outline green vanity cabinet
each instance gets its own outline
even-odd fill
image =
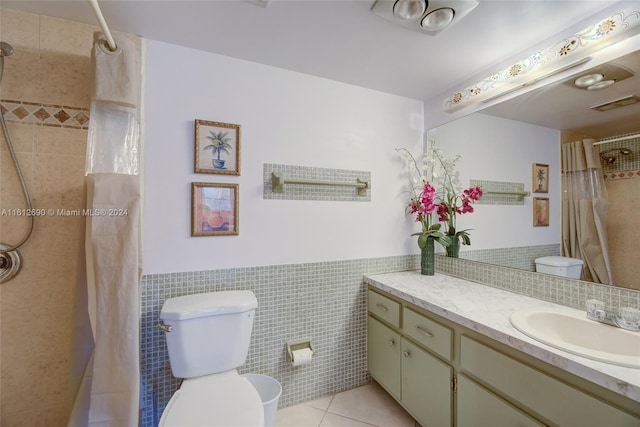
[[[544,427],[640,427],[640,403],[618,394],[505,345],[461,325],[371,286],[368,292],[368,329],[367,334],[368,366],[371,376],[391,394],[422,426],[431,427]]]

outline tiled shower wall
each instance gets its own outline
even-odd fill
[[[172,377],[163,333],[156,326],[162,305],[167,298],[196,293],[225,290],[252,290],[258,301],[248,359],[240,371],[270,375],[281,382],[283,390],[279,406],[286,406],[325,395],[359,386],[369,381],[366,364],[366,295],[362,275],[380,272],[410,270],[419,268],[418,256],[400,256],[385,258],[241,268],[207,271],[150,275],[144,276],[142,286],[141,350],[142,400],[142,426],[149,427],[156,425],[162,410],[178,386],[178,381]],[[311,364],[293,368],[285,362],[285,342],[299,339],[311,339],[315,350],[314,358]]]
[[[83,205],[84,166],[90,96],[91,60],[94,27],[2,8],[0,12],[0,39],[14,46],[14,54],[5,58],[0,92],[1,106],[35,209],[80,209]],[[66,426],[83,367],[73,362],[73,320],[78,252],[81,245],[83,218],[48,214],[35,218],[34,231],[27,243],[20,248],[23,257],[21,273],[0,286],[1,373],[0,426]],[[21,210],[25,207],[16,173],[4,141],[0,139],[0,208]],[[8,214],[0,217],[0,234],[4,243],[16,243],[25,233],[27,221],[22,217]]]
[[[607,229],[613,280],[616,285],[633,289],[640,290],[640,276],[637,272],[637,243],[640,239],[640,217],[637,212],[640,202],[640,137],[600,145],[601,154],[610,149],[617,159],[613,164],[601,163],[610,204],[607,222]],[[619,149],[631,149],[631,153],[627,155],[616,153]]]

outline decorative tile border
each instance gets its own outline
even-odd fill
[[[371,172],[352,170],[333,169],[312,167],[271,164],[264,164],[263,171],[263,199],[297,200],[338,201],[354,201],[371,202],[371,190],[367,189],[364,195],[359,195],[355,187],[328,186],[318,185],[300,185],[284,184],[282,193],[273,193],[272,188],[272,172],[280,173],[284,179],[311,180],[334,182],[351,182],[356,183],[358,179],[365,180],[371,185]]]
[[[613,173],[609,173],[603,174],[605,182],[606,181],[618,180],[625,179],[629,179],[640,178],[640,170],[631,170],[629,171]]]
[[[33,124],[45,126],[61,127],[79,129],[88,129],[89,125],[90,113],[88,108],[82,108],[59,105],[45,104],[24,101],[4,100],[0,100],[0,110],[4,117],[8,121],[29,124]]]

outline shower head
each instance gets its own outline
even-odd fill
[[[14,52],[14,48],[8,43],[4,42],[0,42],[0,57],[9,56],[13,54]]]
[[[614,148],[616,149],[611,149],[603,151],[600,155],[601,158],[605,163],[610,165],[616,162],[617,158],[616,155],[628,156],[633,154],[633,151],[627,148]]]
[[[0,42],[0,80],[1,82],[3,72],[4,64],[4,57],[12,55],[14,52],[14,48],[8,43],[4,42]]]

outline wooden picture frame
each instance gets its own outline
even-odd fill
[[[236,124],[208,121],[195,119],[195,157],[194,168],[196,173],[202,173],[236,175],[240,175],[240,156],[241,126]]]
[[[549,198],[543,198],[533,197],[533,227],[542,226],[549,226]]]
[[[192,205],[191,236],[239,235],[239,213],[238,194],[239,188],[238,184],[231,184],[192,182]]]
[[[532,174],[532,188],[534,193],[548,193],[549,189],[549,165],[545,164],[533,163]]]

